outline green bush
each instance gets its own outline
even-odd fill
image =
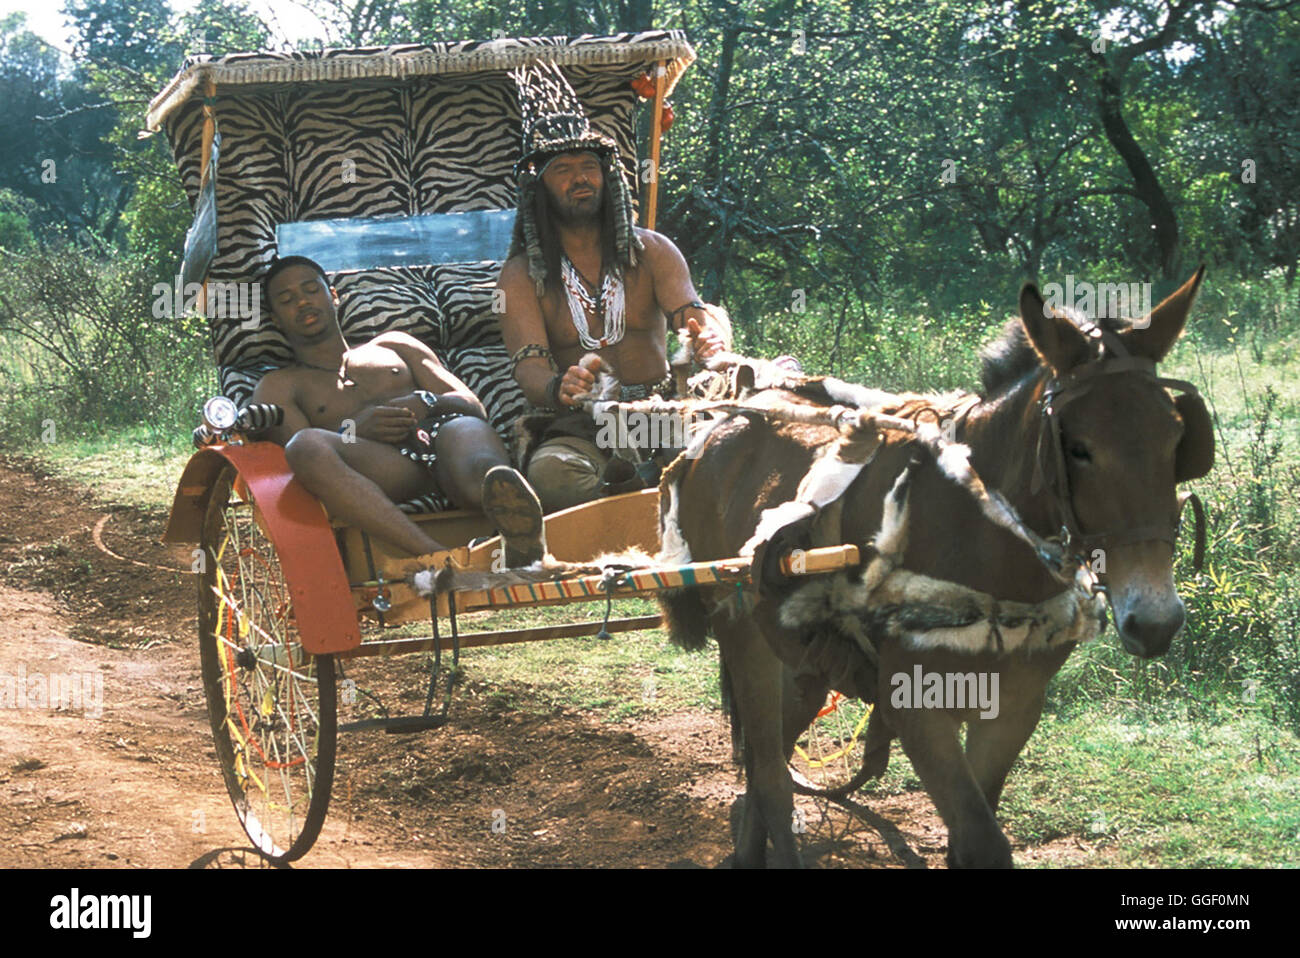
[[[160,445],[170,444],[176,435],[188,436],[203,398],[216,387],[208,351],[205,323],[201,317],[174,318],[153,315],[153,269],[143,257],[120,254],[105,258],[90,250],[63,242],[5,258],[0,267],[0,434],[10,444],[34,440],[51,422],[61,436],[86,436],[119,426],[144,425]]]

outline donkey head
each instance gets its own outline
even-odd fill
[[[1213,440],[1208,413],[1195,391],[1173,398],[1164,386],[1179,384],[1155,378],[1154,364],[1163,358],[1182,331],[1203,275],[1203,268],[1144,318],[1129,324],[1106,322],[1092,329],[1046,307],[1036,288],[1029,284],[1021,292],[1020,312],[1025,334],[1050,373],[1045,386],[1038,466],[1065,526],[1069,529],[1084,559],[1090,562],[1108,591],[1121,641],[1126,651],[1144,658],[1163,655],[1182,628],[1186,617],[1172,576],[1173,540],[1178,514],[1176,483],[1205,475],[1213,465]]]

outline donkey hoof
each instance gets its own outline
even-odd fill
[[[1005,836],[998,834],[995,839],[991,838],[980,841],[963,843],[961,847],[951,842],[946,858],[948,867],[953,869],[962,868],[1013,868],[1013,863],[1010,845]]]

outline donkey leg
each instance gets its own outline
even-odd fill
[[[793,671],[787,667],[782,668],[783,714],[783,737],[784,753],[787,763],[793,754],[794,747],[800,735],[809,728],[824,704],[829,687],[818,683],[795,682]]]
[[[932,799],[949,832],[948,862],[950,867],[1012,867],[1010,844],[1000,829],[958,741],[956,720],[943,711],[894,711],[892,719],[905,752]]]
[[[715,620],[714,629],[731,678],[734,707],[745,734],[746,792],[735,855],[736,867],[765,867],[767,838],[771,838],[776,867],[801,867],[793,826],[793,786],[783,754],[782,703],[782,664],[767,646],[753,620],[721,623]]]
[[[972,718],[968,724],[966,743],[967,758],[991,809],[996,811],[1007,775],[1040,719],[1044,704],[1046,684],[1061,667],[1072,651],[1072,647],[1039,652],[1027,658],[1013,657],[1002,664],[998,714],[992,719]]]
[[[1006,702],[995,720],[972,719],[968,725],[966,740],[966,755],[977,782],[990,808],[996,812],[1006,778],[1017,757],[1036,727],[1042,711],[1045,696],[1041,693],[1027,698],[1023,704],[1011,711],[1006,710]]]

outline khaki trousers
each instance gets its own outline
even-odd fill
[[[574,436],[558,436],[540,444],[533,453],[527,468],[527,479],[538,495],[546,514],[600,498],[602,472],[611,455],[592,442]]]

